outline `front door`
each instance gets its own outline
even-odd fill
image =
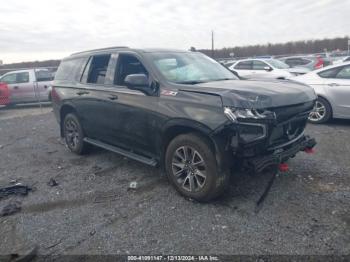
[[[342,67],[338,70],[330,77],[324,79],[324,83],[327,90],[329,96],[330,96],[338,116],[349,117],[350,115],[350,65]]]
[[[155,153],[155,135],[154,131],[156,128],[157,119],[158,96],[146,94],[138,90],[132,90],[127,88],[124,81],[127,75],[134,74],[145,74],[149,79],[153,78],[143,64],[140,57],[135,54],[129,53],[119,53],[114,72],[113,87],[113,94],[118,98],[111,100],[109,100],[111,113],[115,116],[111,122],[112,139],[111,143],[115,144],[119,144],[125,147],[130,148],[146,155]]]

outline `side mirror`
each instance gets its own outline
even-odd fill
[[[130,74],[125,77],[124,82],[127,87],[131,89],[138,89],[147,88],[149,85],[148,81],[148,77],[144,74]]]
[[[148,78],[145,74],[130,74],[125,77],[124,82],[127,87],[132,90],[138,90],[142,92],[147,95],[152,95],[154,94],[156,90],[150,85]]]
[[[264,68],[265,71],[272,71],[274,69],[270,68],[272,67],[266,66]]]

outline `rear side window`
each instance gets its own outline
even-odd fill
[[[86,63],[88,58],[84,57],[80,58],[78,58],[63,60],[60,65],[55,75],[55,80],[74,81],[78,82],[80,79],[82,73],[83,67],[84,67]]]
[[[240,62],[234,67],[235,69],[248,70],[252,70],[252,61],[243,61],[241,62]]]
[[[37,70],[36,72],[35,70],[36,80],[37,81],[39,82],[44,81],[49,81],[53,80],[53,78],[52,73],[51,73],[47,70]]]
[[[87,66],[88,72],[86,83],[99,84],[104,84],[105,79],[108,67],[108,66],[111,56],[110,54],[106,55],[97,55],[90,58],[88,68]]]
[[[288,58],[290,59],[286,59],[285,62],[286,63],[291,66],[304,65],[309,64],[311,61],[307,59],[301,58]]]

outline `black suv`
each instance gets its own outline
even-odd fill
[[[170,181],[181,194],[202,201],[207,201],[221,194],[227,185],[230,171],[240,168],[258,172],[269,166],[281,163],[294,156],[298,152],[312,148],[315,144],[315,140],[303,135],[309,113],[313,108],[316,96],[312,88],[295,82],[287,81],[268,81],[240,80],[230,71],[212,59],[199,52],[192,52],[156,49],[142,50],[120,47],[114,47],[77,53],[63,59],[56,74],[52,94],[54,112],[60,125],[61,135],[65,140],[70,150],[78,154],[83,154],[90,144],[101,147],[152,166],[158,166],[165,171]]]

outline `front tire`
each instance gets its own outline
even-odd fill
[[[228,182],[228,172],[224,172],[223,174],[219,174],[216,159],[213,151],[209,145],[209,141],[200,135],[193,133],[176,136],[169,144],[166,151],[165,164],[167,176],[178,192],[182,194],[183,196],[204,202],[211,200],[219,196],[224,192]]]
[[[63,124],[63,132],[66,144],[71,151],[79,155],[81,155],[87,152],[88,148],[88,144],[85,143],[83,139],[84,139],[84,135],[82,127],[78,118],[75,114],[71,113],[70,113],[65,116]]]
[[[308,118],[309,122],[316,124],[319,124],[327,122],[331,117],[332,115],[332,110],[331,106],[327,100],[319,96],[315,103],[315,105],[313,109],[310,113]]]

